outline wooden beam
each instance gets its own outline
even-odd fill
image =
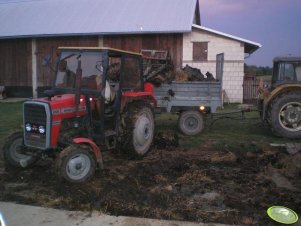
[[[98,36],[98,46],[100,47],[104,47],[104,43],[103,36]]]
[[[32,86],[33,98],[37,98],[37,53],[36,55],[37,51],[37,46],[36,39],[32,39]]]

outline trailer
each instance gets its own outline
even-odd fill
[[[222,87],[223,75],[223,68],[224,54],[222,53],[216,56],[216,74],[215,81],[206,82],[190,81],[173,81],[170,83],[164,83],[159,86],[154,88],[154,96],[157,101],[157,112],[166,112],[179,113],[178,124],[180,131],[186,135],[196,135],[202,132],[204,128],[204,116],[210,114],[215,113],[218,107],[222,107],[223,103],[223,91]]]

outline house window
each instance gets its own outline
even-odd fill
[[[193,61],[207,61],[208,59],[208,42],[193,42]]]

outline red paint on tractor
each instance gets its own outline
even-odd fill
[[[144,91],[147,92],[151,93],[151,95],[154,95],[154,87],[151,83],[147,82],[144,84]]]
[[[57,145],[59,133],[62,125],[62,120],[76,117],[75,96],[74,94],[62,94],[64,95],[59,95],[55,96],[50,99],[46,98],[35,99],[36,101],[45,102],[49,104],[50,106],[52,118],[51,135],[51,145],[54,149]],[[85,97],[81,95],[81,99],[79,107],[79,113],[78,111],[79,116],[82,116],[86,114],[86,104]]]
[[[102,156],[101,154],[101,150],[99,148],[91,139],[87,138],[76,138],[72,140],[74,141],[73,142],[77,144],[85,143],[86,144],[90,145],[90,148],[91,146],[93,152],[95,155],[97,161],[100,167],[102,168],[103,164]]]

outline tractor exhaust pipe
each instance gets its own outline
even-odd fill
[[[80,103],[81,89],[82,71],[81,64],[81,56],[80,54],[77,58],[78,63],[76,73],[76,84],[75,101],[75,105],[76,119],[74,125],[75,128],[78,128],[79,122],[79,120],[78,120],[80,116],[79,115],[79,107]]]
[[[29,164],[30,158],[26,158],[28,159],[22,159],[18,162],[20,163],[21,167],[26,168],[28,165],[29,167],[30,162]]]

